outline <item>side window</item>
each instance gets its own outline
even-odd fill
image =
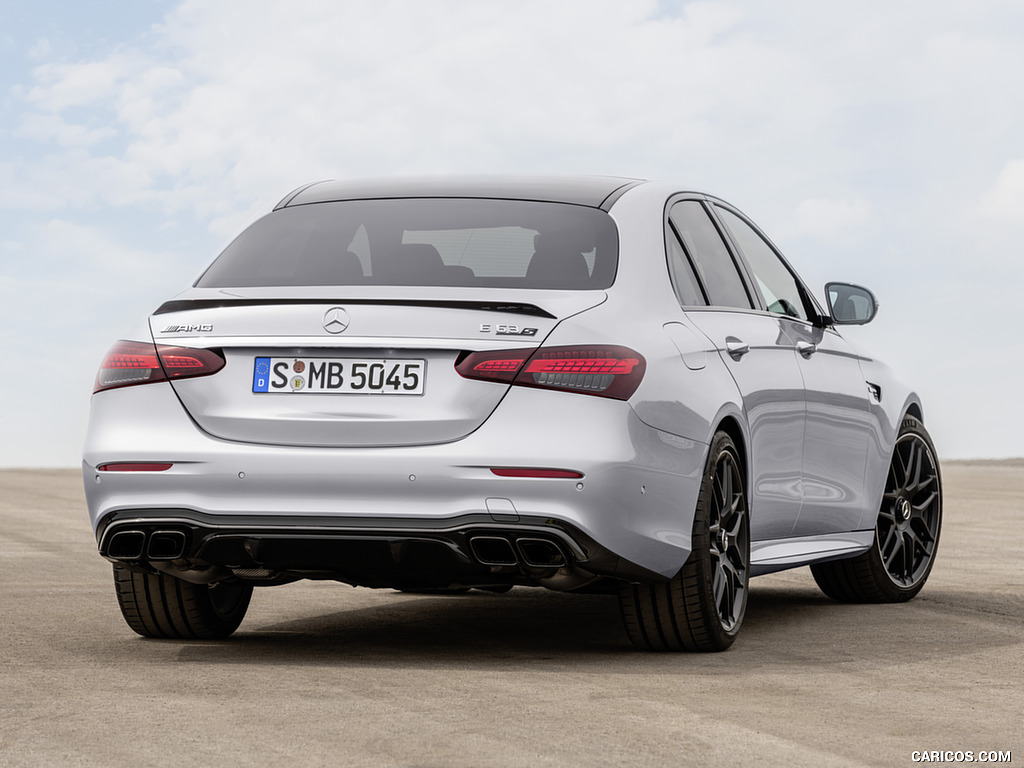
[[[749,309],[753,306],[736,265],[717,229],[700,203],[696,201],[683,201],[674,205],[670,212],[670,219],[686,250],[691,256],[701,282],[706,290],[710,304],[714,305]]]
[[[707,303],[696,277],[689,259],[684,251],[672,226],[667,226],[666,236],[670,273],[674,290],[681,306],[703,306]]]
[[[809,315],[798,283],[785,264],[763,238],[748,224],[729,210],[716,206],[716,211],[732,235],[749,264],[769,311],[791,317],[807,320]]]

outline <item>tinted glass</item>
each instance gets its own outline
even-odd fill
[[[500,200],[419,198],[318,203],[280,209],[255,222],[230,244],[196,284],[200,287],[367,285],[467,286],[566,289],[602,289],[611,285],[617,268],[617,232],[611,217],[599,209],[565,204]]]
[[[696,278],[693,268],[674,231],[669,227],[666,235],[668,246],[668,253],[671,279],[678,299],[682,306],[701,306],[707,303]]]
[[[752,270],[769,312],[781,314],[806,320],[808,316],[803,296],[795,278],[777,254],[759,234],[748,224],[729,210],[716,206],[717,212],[737,243]]]
[[[712,305],[745,308],[752,308],[752,304],[734,261],[718,231],[701,204],[696,201],[683,201],[673,206],[670,212],[670,218],[680,236],[687,251],[692,256],[694,264]]]

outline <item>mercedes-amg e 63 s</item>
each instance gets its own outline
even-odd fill
[[[88,504],[101,555],[112,562],[117,599],[128,626],[145,637],[224,638],[240,625],[254,588],[308,578],[433,593],[526,586],[617,594],[629,637],[644,649],[714,651],[729,647],[741,626],[752,576],[808,564],[824,593],[840,601],[900,602],[920,591],[933,564],[942,520],[939,465],[918,397],[883,364],[842,338],[841,326],[869,322],[878,308],[871,291],[848,283],[828,283],[821,305],[766,236],[731,204],[681,186],[605,177],[537,178],[504,177],[322,182],[300,188],[240,234],[194,283],[111,347],[97,374],[83,464]]]

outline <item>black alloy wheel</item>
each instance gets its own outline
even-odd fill
[[[869,550],[853,558],[812,565],[811,570],[818,585],[826,595],[844,602],[902,602],[913,598],[923,587],[933,566],[940,536],[942,513],[941,475],[933,444],[923,425],[915,418],[907,416],[904,420],[895,444],[876,523],[874,543]]]
[[[718,432],[713,439],[693,521],[690,556],[677,575],[665,583],[624,585],[618,596],[626,628],[632,642],[640,649],[662,651],[722,651],[731,646],[741,626],[747,602],[750,570],[749,510],[743,468],[737,448],[728,433]]]

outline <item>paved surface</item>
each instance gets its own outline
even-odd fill
[[[123,623],[115,603],[109,565],[95,554],[78,474],[72,471],[0,471],[0,766],[324,765],[329,766],[733,766],[912,765],[913,750],[1010,750],[1018,765],[1024,757],[1024,462],[945,464],[946,518],[937,566],[919,599],[903,606],[842,606],[820,595],[806,569],[755,579],[744,629],[734,649],[718,655],[637,654],[627,645],[614,598],[564,595],[520,587],[505,595],[477,594],[441,598],[307,582],[256,591],[248,617],[235,637],[219,644],[138,639]]]

